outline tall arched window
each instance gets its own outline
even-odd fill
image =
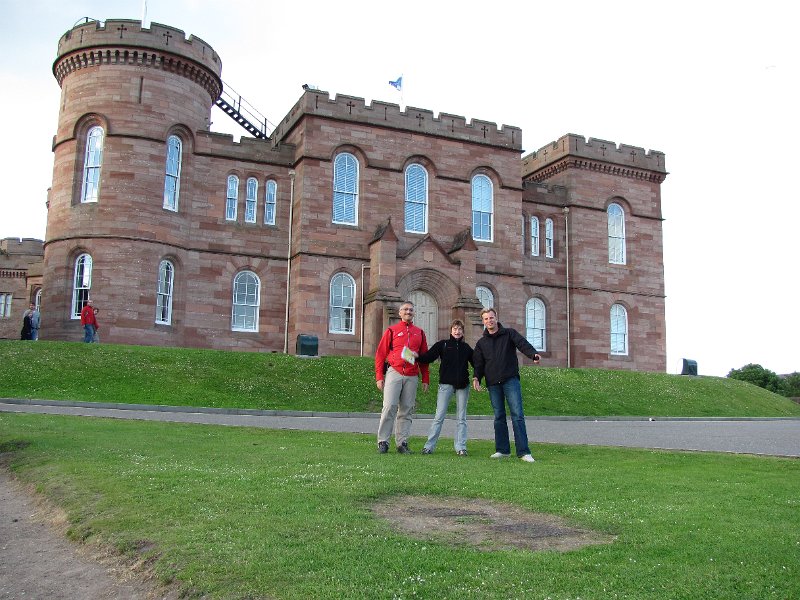
[[[155,322],[159,324],[171,324],[172,303],[173,297],[174,267],[172,263],[166,259],[160,262],[158,275],[157,290],[157,302]]]
[[[245,215],[245,222],[250,223],[256,223],[256,218],[257,196],[258,183],[256,179],[251,177],[247,179],[246,190]]]
[[[614,264],[626,264],[626,244],[625,221],[624,211],[619,204],[613,203],[607,208],[608,226],[608,235],[609,263]]]
[[[472,235],[474,240],[485,241],[493,241],[493,188],[491,180],[486,175],[476,175],[472,180]]]
[[[269,180],[266,184],[264,220],[264,224],[271,225],[275,225],[276,219],[276,207],[277,185],[274,180]]]
[[[539,239],[539,221],[538,217],[533,216],[530,220],[531,238],[531,256],[539,256],[539,248],[540,244]]]
[[[554,224],[553,219],[547,218],[545,222],[545,238],[546,258],[553,258],[554,254]]]
[[[330,286],[329,307],[329,332],[334,333],[339,333],[350,334],[354,333],[355,311],[354,307],[355,289],[355,281],[351,276],[345,273],[338,273],[331,280]]]
[[[178,207],[180,186],[180,178],[182,155],[182,142],[178,136],[172,135],[168,137],[167,144],[166,171],[164,189],[163,208],[172,211],[177,211]]]
[[[476,295],[478,299],[481,303],[484,308],[494,308],[494,299],[493,294],[489,288],[481,286],[476,286]]]
[[[358,210],[358,185],[359,167],[357,159],[352,154],[341,153],[334,159],[334,175],[333,184],[334,194],[332,223],[356,225]]]
[[[258,331],[260,298],[260,280],[255,274],[249,271],[242,271],[234,277],[233,294],[232,325],[232,331],[247,331],[254,332]]]
[[[546,351],[546,310],[543,301],[537,298],[532,298],[526,304],[526,338],[538,351]]]
[[[104,129],[98,125],[90,128],[87,134],[84,162],[84,168],[81,197],[81,203],[97,202],[99,193],[100,172],[102,165],[104,138]]]
[[[82,254],[75,260],[73,287],[72,309],[71,314],[73,319],[80,318],[81,311],[89,299],[92,277],[92,257],[88,254]]]
[[[627,312],[624,306],[617,304],[611,306],[610,317],[610,340],[611,354],[618,355],[628,355],[628,325]]]
[[[406,169],[405,178],[405,231],[415,233],[427,233],[428,221],[428,173],[420,164],[412,164]]]
[[[231,221],[235,221],[237,217],[238,193],[239,181],[238,177],[234,175],[229,175],[227,181],[226,206],[225,219]]]

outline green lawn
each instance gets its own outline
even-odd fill
[[[239,408],[350,412],[379,412],[382,400],[374,382],[373,361],[368,357],[341,357],[301,358],[281,354],[75,343],[0,341],[0,397]],[[521,377],[526,415],[645,416],[800,416],[800,406],[783,397],[741,381],[715,377],[689,377],[659,373],[640,373],[591,369],[569,369],[523,366]],[[469,414],[492,414],[487,393],[473,393],[469,406]],[[435,412],[435,385],[427,394],[419,393],[418,413]],[[436,363],[432,370],[432,385],[437,383],[438,369]]]
[[[237,599],[445,598],[518,599],[637,598],[707,599],[800,597],[800,460],[716,454],[544,445],[536,446],[537,464],[489,460],[492,442],[470,441],[471,455],[463,460],[447,452],[428,456],[377,455],[373,436],[254,429],[25,414],[0,413],[0,450],[9,450],[12,471],[67,511],[73,538],[148,560],[163,581],[177,586],[189,597]],[[615,542],[567,552],[481,551],[464,544],[415,539],[399,533],[370,513],[370,503],[382,497],[402,494],[491,499],[562,516],[573,525],[615,536]]]

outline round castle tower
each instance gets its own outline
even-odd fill
[[[185,206],[165,210],[165,180],[168,140],[177,135],[184,157],[193,150],[195,131],[208,129],[211,109],[222,90],[220,57],[205,41],[174,28],[154,23],[147,29],[137,20],[108,20],[104,22],[90,21],[74,27],[60,38],[52,72],[62,88],[57,131],[53,141],[54,162],[53,181],[48,200],[49,207],[44,260],[44,329],[47,339],[79,339],[76,311],[85,299],[74,300],[76,259],[86,253],[94,264],[89,294],[100,307],[114,307],[115,325],[122,327],[146,319],[153,324],[154,304],[136,305],[144,281],[148,290],[156,285],[152,264],[172,248],[182,248],[193,233]],[[87,144],[92,134],[100,140],[102,150],[101,163],[96,181],[87,187]],[[176,180],[188,186],[193,174],[185,169]],[[106,327],[104,341],[115,337]],[[102,310],[98,318],[103,332],[104,314]]]

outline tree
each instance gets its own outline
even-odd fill
[[[782,379],[774,372],[765,368],[760,365],[751,363],[746,365],[740,369],[732,369],[726,377],[748,382],[778,394],[788,396],[788,386],[786,380]]]
[[[800,372],[793,372],[784,380],[787,386],[787,396],[796,398],[800,397]]]

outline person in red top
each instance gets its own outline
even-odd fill
[[[80,315],[81,324],[84,328],[84,342],[91,343],[94,338],[97,321],[96,319],[92,300],[88,300],[82,309]]]
[[[388,452],[391,433],[393,428],[398,453],[411,454],[408,443],[416,400],[416,394],[421,373],[423,391],[427,392],[429,385],[429,365],[409,362],[401,356],[405,347],[418,354],[426,353],[428,348],[424,331],[413,324],[414,305],[407,301],[401,304],[399,310],[401,321],[389,327],[384,333],[378,345],[375,357],[375,369],[377,388],[383,392],[383,406],[377,436],[379,454]],[[388,364],[388,368],[384,373],[384,364]],[[409,354],[413,361],[413,355]]]

